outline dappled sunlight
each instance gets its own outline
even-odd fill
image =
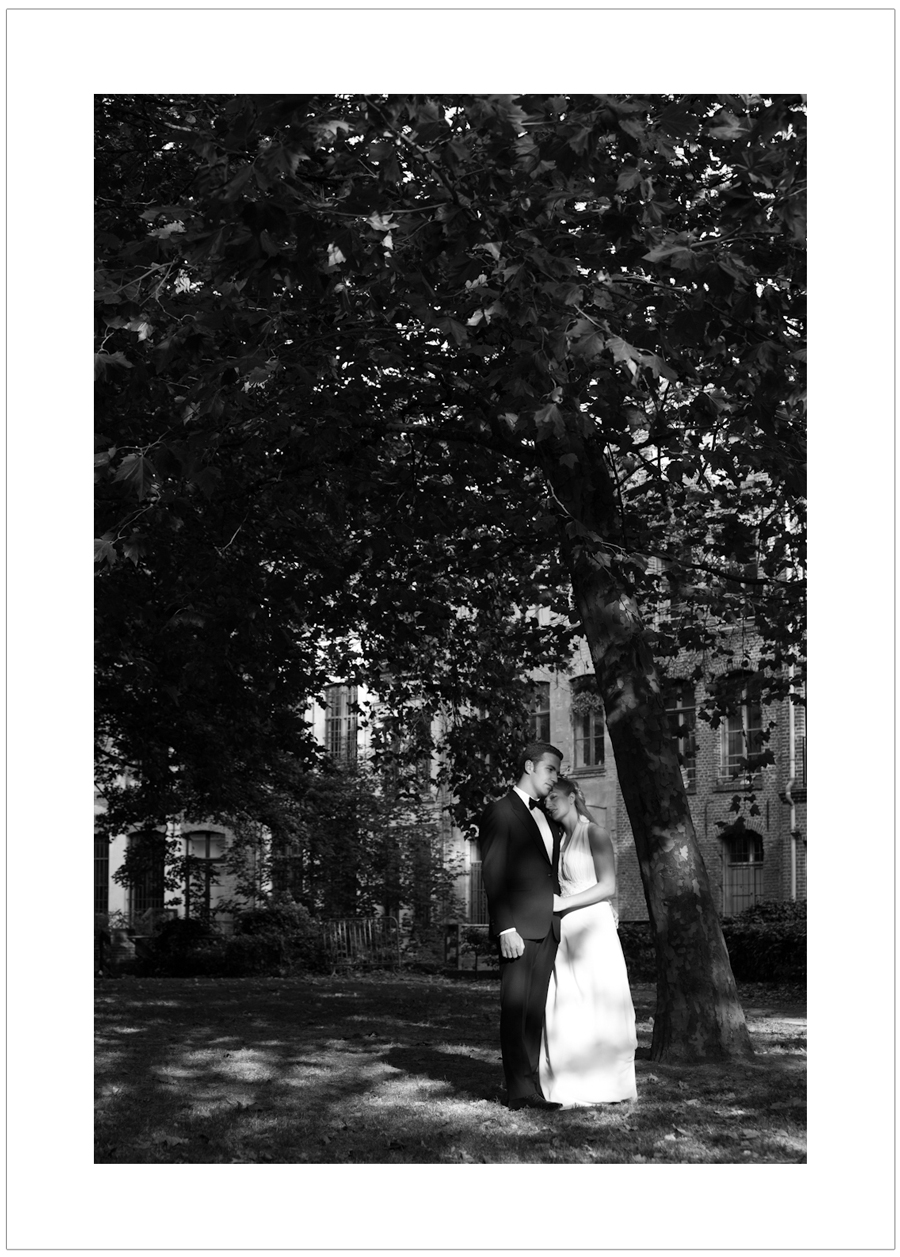
[[[733,1161],[750,1159],[796,1161],[803,1158],[802,1099],[806,1025],[799,1017],[747,1016],[759,1055],[742,1064],[738,1075],[726,1065],[693,1068],[638,1060],[638,1101],[568,1111],[552,1116],[506,1110],[497,1032],[498,1002],[494,984],[407,977],[368,979],[297,979],[268,984],[192,982],[189,999],[160,999],[161,991],[132,984],[103,989],[98,1009],[97,1158],[101,1161],[168,1162],[519,1162],[656,1160]],[[639,1035],[649,1044],[651,988],[636,992]],[[766,1124],[765,1138],[754,1140],[745,1131]],[[146,1023],[139,1017],[146,992]]]

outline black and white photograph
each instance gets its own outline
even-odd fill
[[[91,163],[73,197],[90,216],[94,387],[78,398],[76,481],[92,412],[94,578],[54,614],[57,632],[86,627],[92,678],[77,737],[92,719],[93,960],[81,896],[67,901],[58,950],[79,938],[79,1091],[95,1090],[77,1140],[92,1182],[146,1183],[159,1170],[172,1194],[243,1181],[333,1202],[310,1236],[290,1235],[245,1219],[164,1239],[158,1227],[39,1223],[39,1247],[582,1248],[814,1248],[799,1219],[715,1224],[612,1223],[606,1238],[566,1228],[567,1212],[617,1211],[616,1199],[678,1199],[679,1167],[717,1167],[732,1209],[748,1209],[762,1174],[796,1197],[827,1147],[807,1106],[807,979],[817,977],[868,1053],[851,953],[857,946],[891,1000],[890,957],[867,937],[866,905],[855,804],[828,812],[826,772],[851,778],[837,748],[857,736],[845,709],[870,682],[838,672],[835,635],[808,672],[808,643],[859,616],[855,547],[808,549],[807,505],[820,484],[807,433],[854,448],[877,403],[836,420],[807,403],[808,222],[832,195],[815,149],[818,103],[807,73],[719,59],[714,74],[611,69],[612,43],[590,73],[492,67],[482,48],[476,80],[403,57],[404,70],[341,66],[341,17],[390,39],[393,21],[429,17],[434,55],[444,27],[433,10],[263,11],[271,73],[195,70],[174,10],[95,10],[93,20],[169,23],[180,72],[99,73],[79,88],[79,150]],[[430,1238],[394,1231],[381,1184],[425,1183],[447,1219]],[[821,373],[840,352],[874,375],[875,337],[846,316],[814,319]],[[886,1164],[878,1152],[867,1221],[831,1231],[841,1245],[878,1247],[887,1233]],[[627,28],[628,10],[557,13],[577,44],[580,15],[595,34]],[[79,880],[86,881],[86,777],[69,807]],[[640,24],[716,19],[739,10],[642,10]],[[335,1184],[351,1174],[378,1206],[372,1229]],[[501,1189],[484,1229],[485,1183],[529,1175],[517,1207]],[[878,1133],[845,1145],[848,1162],[885,1147],[888,1076]],[[483,1166],[468,1215],[447,1167]],[[566,1167],[534,1232],[530,1202],[552,1167]],[[526,24],[538,38],[553,9],[485,12]],[[809,881],[829,937],[806,946]],[[834,584],[824,617],[807,596],[816,567]],[[858,1060],[831,1074],[835,1104],[855,1106],[848,1088]],[[62,298],[52,317],[82,323],[87,292]],[[279,56],[279,18],[289,16],[298,62]],[[333,47],[302,41],[306,20],[333,31]],[[441,10],[449,23],[476,36],[478,13]],[[740,10],[775,27],[804,11]],[[891,448],[890,410],[869,448]],[[832,168],[861,179],[846,147]],[[226,25],[248,9],[205,12]]]
[[[97,832],[97,1160],[137,1162],[796,1162],[805,1159],[805,311],[806,103],[801,95],[251,95],[96,97]]]

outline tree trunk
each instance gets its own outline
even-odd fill
[[[571,526],[562,545],[603,701],[619,779],[634,838],[656,948],[657,968],[657,1005],[651,1049],[651,1059],[692,1061],[746,1055],[752,1051],[705,865],[696,838],[674,742],[670,736],[660,684],[636,605],[607,562],[609,556],[574,539]],[[606,484],[595,494],[585,493],[593,473],[606,479],[605,468],[588,468],[581,457],[578,477],[551,472],[557,498],[576,521],[599,539],[603,523],[592,515],[610,501]]]

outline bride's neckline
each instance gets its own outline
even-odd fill
[[[590,824],[589,818],[581,816],[575,826],[570,835],[564,835],[561,840],[560,849],[560,855],[564,854],[569,848],[580,827],[584,824]]]

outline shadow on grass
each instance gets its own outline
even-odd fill
[[[799,1160],[802,1156],[802,1065],[795,1024],[762,1023],[756,1037],[766,1054],[741,1067],[669,1067],[647,1061],[653,989],[635,988],[640,1044],[638,1056],[639,1103],[560,1114],[512,1113],[498,1103],[503,1078],[497,1038],[498,998],[496,984],[398,976],[359,978],[300,978],[266,981],[128,980],[97,986],[97,1162],[258,1162],[673,1161]]]

